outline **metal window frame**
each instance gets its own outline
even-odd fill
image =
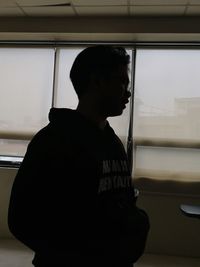
[[[137,144],[133,139],[133,127],[134,95],[135,78],[136,60],[137,49],[141,48],[143,49],[147,48],[158,49],[200,49],[200,42],[117,42],[95,41],[93,42],[89,41],[82,42],[84,41],[73,42],[75,41],[0,41],[0,48],[34,48],[54,48],[55,54],[54,53],[53,79],[52,102],[52,108],[54,105],[54,99],[55,99],[57,76],[56,78],[57,64],[57,53],[60,48],[69,47],[84,47],[92,45],[102,44],[111,45],[122,46],[128,48],[132,50],[132,62],[131,71],[132,69],[131,78],[131,87],[130,89],[132,93],[131,96],[130,104],[129,125],[127,141],[127,152],[129,160],[130,167],[133,173],[134,166],[133,155],[135,151]],[[0,158],[0,167],[7,168],[18,168],[22,160],[21,157],[11,156],[5,156],[1,155]],[[15,139],[14,134],[10,136]],[[19,135],[15,138],[19,140]],[[26,139],[30,136],[21,139]]]

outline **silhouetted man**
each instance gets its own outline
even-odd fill
[[[143,254],[149,227],[148,215],[136,206],[136,201],[126,153],[122,144],[107,121],[108,117],[121,115],[131,94],[128,90],[129,78],[128,73],[129,57],[124,48],[100,45],[87,48],[80,53],[76,58],[71,69],[70,77],[75,90],[78,96],[79,102],[76,110],[52,108],[49,114],[49,124],[38,132],[31,141],[28,148],[13,185],[10,202],[8,219],[9,227],[14,236],[34,251],[33,265],[37,267],[80,267],[80,265],[91,267],[130,267]]]

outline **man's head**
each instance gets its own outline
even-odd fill
[[[79,100],[90,92],[91,93],[96,93],[99,98],[99,102],[105,107],[105,116],[113,116],[121,114],[125,104],[128,101],[126,100],[122,103],[123,107],[118,107],[121,111],[117,111],[111,110],[113,104],[113,110],[115,104],[119,106],[118,100],[113,98],[115,95],[119,97],[123,98],[127,91],[127,87],[129,82],[128,73],[128,67],[130,62],[130,58],[125,49],[121,47],[115,47],[107,45],[98,45],[96,46],[89,47],[80,52],[76,58],[72,66],[70,73],[70,77],[75,90],[78,96]],[[129,96],[126,95],[127,100],[128,98]],[[108,106],[110,107],[108,111]]]

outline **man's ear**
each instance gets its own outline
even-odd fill
[[[90,77],[90,86],[93,88],[98,88],[96,89],[104,87],[105,83],[104,79],[98,75],[92,74]]]

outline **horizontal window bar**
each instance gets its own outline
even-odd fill
[[[32,139],[32,137],[36,134],[34,133],[25,133],[9,132],[0,132],[0,139],[5,139],[20,140],[28,140]]]
[[[170,139],[148,138],[144,138],[136,137],[138,138],[134,138],[133,143],[135,147],[140,146],[145,146],[160,147],[185,148],[189,148],[200,149],[200,140],[187,140],[181,139],[183,140],[175,139]]]
[[[18,168],[20,165],[23,159],[23,157],[15,156],[0,156],[0,167],[3,168],[1,167],[6,168]]]

